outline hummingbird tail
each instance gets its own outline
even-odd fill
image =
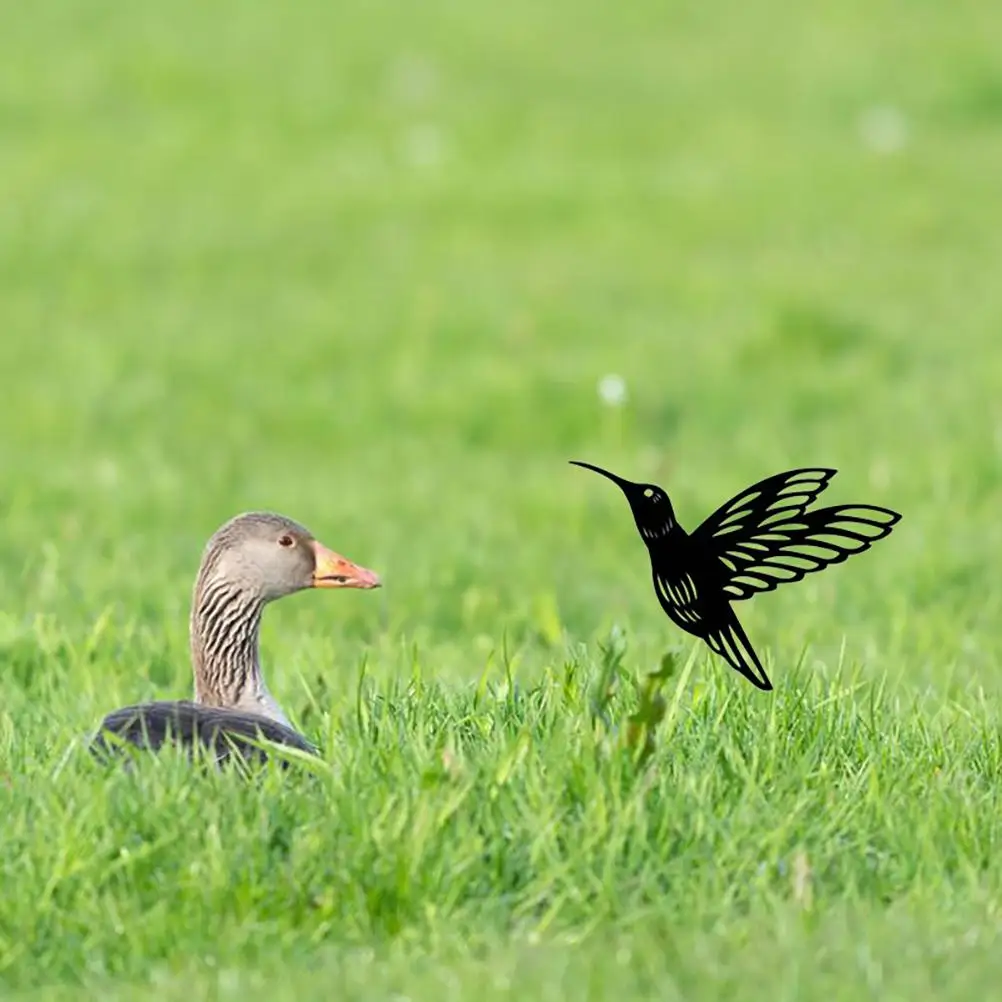
[[[760,690],[771,691],[773,687],[755,651],[736,616],[732,615],[729,623],[706,637],[706,642],[714,652],[721,656],[736,670]]]

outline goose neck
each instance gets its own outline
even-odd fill
[[[239,709],[262,714],[287,725],[288,721],[271,696],[263,679],[259,659],[259,634],[264,601],[260,596],[231,582],[210,576],[201,576],[196,584],[190,624],[190,642],[195,685],[195,701],[204,705]]]

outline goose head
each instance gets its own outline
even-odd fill
[[[226,582],[235,590],[266,603],[308,588],[345,588],[368,589],[380,587],[381,581],[376,573],[357,564],[319,542],[307,528],[287,517],[272,513],[252,512],[237,516],[220,527],[209,540],[204,553],[202,572],[199,576],[204,586],[210,581]]]

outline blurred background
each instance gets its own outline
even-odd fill
[[[773,2],[402,2],[154,4],[45,0],[4,11],[0,56],[0,634],[8,706],[28,697],[37,670],[57,680],[98,658],[70,683],[64,715],[188,689],[186,605],[202,545],[219,523],[242,509],[275,508],[303,521],[327,544],[385,575],[381,593],[298,597],[269,613],[263,643],[279,698],[297,691],[296,673],[352,672],[367,651],[373,672],[404,672],[416,646],[429,672],[470,680],[507,644],[528,672],[622,623],[641,665],[688,641],[662,618],[625,502],[611,485],[566,463],[577,457],[665,485],[688,528],[755,479],[801,464],[840,468],[826,502],[871,501],[906,514],[892,538],[846,565],[741,607],[743,622],[777,680],[803,653],[821,675],[844,663],[924,689],[999,688],[1002,392],[1002,18],[990,2],[845,2],[798,6]]]

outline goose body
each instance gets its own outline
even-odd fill
[[[235,752],[245,759],[263,759],[267,757],[261,746],[262,740],[292,747],[308,753],[316,753],[316,748],[293,728],[263,715],[229,708],[211,707],[186,700],[141,703],[111,712],[103,720],[99,731],[92,744],[94,751],[110,752],[115,742],[108,740],[107,735],[112,734],[116,739],[143,749],[158,750],[168,743],[176,743],[193,752],[199,744],[219,763]]]
[[[122,742],[154,752],[170,742],[193,752],[199,745],[220,762],[236,753],[245,758],[265,759],[260,741],[269,741],[313,753],[317,749],[293,728],[265,684],[259,662],[259,628],[264,607],[272,601],[307,588],[375,588],[381,585],[377,574],[322,546],[305,527],[284,516],[254,511],[232,519],[214,533],[205,548],[193,592],[190,621],[190,644],[194,683],[194,700],[140,702],[106,714],[91,744],[91,750],[100,755]]]

